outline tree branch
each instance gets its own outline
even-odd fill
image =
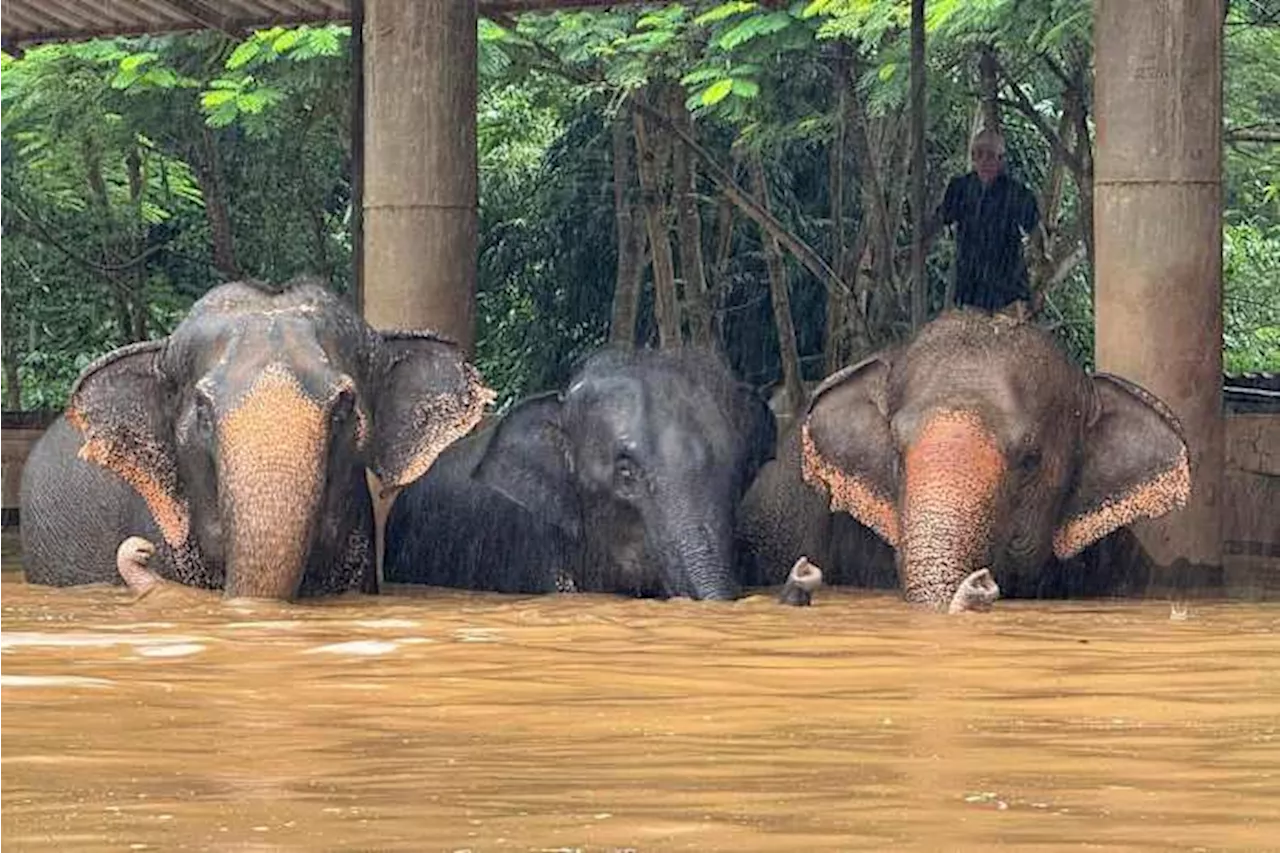
[[[1280,130],[1273,130],[1242,128],[1231,128],[1224,131],[1224,138],[1227,143],[1252,142],[1272,144],[1280,143]]]
[[[1013,102],[1001,101],[1018,110],[1028,117],[1072,171],[1078,173],[1081,167],[1080,158],[1073,152],[1067,149],[1060,138],[1035,108],[1017,81],[1013,79],[997,57],[993,57],[997,70],[1017,99]]]
[[[815,250],[789,230],[736,183],[732,176],[717,162],[713,155],[671,122],[663,113],[633,98],[631,107],[676,137],[703,163],[708,175],[730,201],[789,250],[799,262],[829,288],[834,288],[847,295],[851,292],[848,286],[822,257]],[[862,323],[866,325],[866,316],[860,316]]]
[[[166,243],[160,243],[149,247],[139,255],[119,264],[105,264],[96,262],[70,249],[41,222],[29,214],[12,198],[6,197],[5,201],[23,220],[34,228],[37,233],[33,235],[42,242],[61,252],[72,260],[90,270],[109,277],[117,273],[127,271],[145,262],[165,247]]]

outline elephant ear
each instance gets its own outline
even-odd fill
[[[581,508],[573,477],[571,444],[563,425],[563,401],[558,393],[552,392],[527,399],[511,410],[497,426],[472,475],[475,479],[524,507],[538,518],[563,530],[575,539],[581,535]]]
[[[101,465],[127,481],[145,501],[167,543],[175,550],[181,550],[190,533],[190,511],[180,486],[176,454],[172,439],[171,403],[166,382],[158,366],[166,341],[141,342],[113,351],[85,369],[72,388],[66,414],[68,421],[85,435],[79,458]]]
[[[1069,497],[1054,536],[1054,552],[1061,559],[1069,558],[1108,534],[1139,519],[1158,517],[1186,505],[1191,487],[1188,449],[1178,420],[1163,402],[1137,385],[1111,375],[1097,374],[1092,378],[1097,406],[1084,438],[1084,454],[1073,491]]]
[[[385,491],[402,487],[421,477],[448,445],[472,430],[495,395],[482,382],[477,371],[467,363],[460,348],[451,341],[427,332],[382,332],[382,357],[374,378],[375,392],[369,396],[372,419],[372,433],[366,444],[367,465],[378,477]]]
[[[899,524],[896,506],[897,482],[896,451],[887,414],[887,387],[890,365],[884,356],[877,355],[838,372],[827,378],[815,391],[802,426],[802,454],[804,480],[812,486],[822,486],[827,490],[831,509],[848,513],[893,546],[899,541]]]

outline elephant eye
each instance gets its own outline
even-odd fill
[[[640,468],[634,460],[624,454],[616,459],[614,469],[614,477],[615,487],[620,491],[626,493],[634,492],[638,488],[641,477]]]
[[[333,426],[338,427],[344,425],[350,421],[354,413],[355,403],[354,394],[344,389],[339,394],[332,405],[330,413],[330,419]]]
[[[208,440],[213,436],[215,419],[212,403],[208,396],[202,393],[196,393],[195,400],[196,426],[199,434],[203,439]]]
[[[1035,448],[1029,448],[1022,453],[1018,462],[1019,468],[1025,472],[1032,472],[1039,468],[1042,460],[1042,455],[1039,449]]]

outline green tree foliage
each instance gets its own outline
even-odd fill
[[[42,46],[3,60],[3,315],[5,406],[60,406],[78,370],[95,356],[124,343],[166,333],[196,297],[218,281],[248,275],[278,282],[304,271],[319,274],[344,291],[350,283],[350,84],[345,27],[303,28],[257,32],[240,45],[213,33]]]
[[[658,343],[667,287],[679,310],[674,328],[689,341],[709,333],[745,378],[762,385],[782,378],[788,357],[808,381],[865,350],[900,339],[909,329],[909,245],[915,212],[908,204],[906,0],[800,0],[786,5],[734,0],[536,14],[480,21],[480,236],[477,361],[505,400],[561,382],[579,356],[608,339]],[[344,292],[351,284],[351,76],[348,28],[329,26],[264,29],[236,42],[215,32],[44,46],[2,61],[5,405],[58,406],[80,366],[115,345],[165,333],[195,297],[217,282],[245,274],[276,281],[313,271]],[[1092,15],[1089,0],[932,0],[927,4],[928,66],[927,188],[935,205],[949,177],[967,169],[967,140],[977,122],[999,122],[1009,142],[1009,169],[1037,193],[1048,225],[1029,249],[1044,322],[1086,363],[1092,353]],[[1225,355],[1229,370],[1280,370],[1280,94],[1280,29],[1247,18],[1249,7],[1233,5],[1226,23],[1225,190]],[[929,256],[929,300],[933,311],[945,305],[953,244],[943,238]],[[624,268],[635,254],[635,329],[610,330]],[[795,329],[789,357],[777,310],[779,282]],[[625,178],[615,197],[615,156]],[[652,169],[642,188],[637,162]]]

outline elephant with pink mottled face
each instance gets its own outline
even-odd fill
[[[147,576],[222,591],[229,597],[285,598],[377,588],[377,525],[367,471],[381,490],[402,487],[423,474],[443,448],[476,424],[491,395],[455,345],[430,333],[377,333],[336,296],[314,282],[299,281],[281,289],[247,281],[218,286],[198,301],[170,337],[115,350],[87,368],[74,386],[66,413],[43,435],[24,468],[21,502],[24,567],[29,581],[59,586],[96,582],[146,583]],[[130,553],[147,557],[117,565],[117,548],[135,536]]]
[[[1001,578],[1032,572],[1054,557],[1065,560],[1108,534],[1138,519],[1157,517],[1185,505],[1190,489],[1188,451],[1177,421],[1165,404],[1138,386],[1112,375],[1088,375],[1071,362],[1048,333],[1018,318],[966,310],[941,315],[903,347],[881,353],[831,376],[816,390],[799,435],[804,480],[827,495],[831,510],[848,513],[895,548],[900,586],[907,601],[948,612],[985,608],[996,596]]]

